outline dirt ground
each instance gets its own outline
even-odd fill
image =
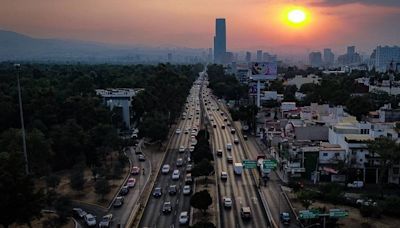
[[[400,227],[400,218],[395,218],[386,216],[382,216],[379,219],[375,218],[368,218],[362,217],[360,213],[358,208],[351,207],[343,205],[335,205],[318,201],[313,203],[311,207],[318,208],[326,207],[328,209],[338,208],[346,210],[349,212],[349,216],[345,218],[339,220],[338,224],[342,227],[349,227],[356,228],[367,227],[362,224],[367,224],[374,228],[396,228]],[[290,193],[288,195],[296,211],[305,210],[294,194]]]
[[[71,189],[70,185],[69,176],[69,172],[65,171],[57,173],[55,174],[60,176],[60,184],[55,191],[63,195],[69,196],[72,200],[79,201],[90,204],[96,204],[103,207],[107,207],[109,203],[113,197],[117,192],[119,188],[123,183],[125,176],[129,173],[130,168],[128,163],[124,169],[123,173],[120,179],[116,180],[108,180],[111,187],[110,193],[106,195],[104,200],[100,200],[102,198],[95,193],[94,183],[95,183],[93,179],[91,170],[87,167],[84,172],[84,177],[85,181],[84,188],[82,191],[77,192]],[[36,183],[38,188],[44,188],[45,184],[44,180],[40,180]],[[111,159],[117,160],[117,152],[112,154],[113,158]]]
[[[217,199],[215,193],[215,189],[216,185],[215,184],[215,180],[214,176],[209,176],[208,179],[207,184],[208,182],[207,187],[202,183],[204,183],[204,179],[202,178],[198,178],[201,179],[196,181],[196,187],[195,191],[198,192],[204,190],[208,190],[212,198],[212,204],[210,205],[206,215],[204,216],[200,210],[193,208],[193,224],[194,224],[201,221],[209,221],[214,223],[215,224],[217,223],[217,219],[216,216],[218,215],[216,205],[216,201]]]

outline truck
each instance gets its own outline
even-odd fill
[[[257,164],[259,172],[259,173],[262,178],[267,177],[270,171],[271,170],[265,170],[263,167],[264,158],[261,158],[257,159]]]
[[[243,171],[243,164],[241,163],[235,163],[234,166],[234,173],[237,175],[241,175]]]

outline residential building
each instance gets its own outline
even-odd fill
[[[345,66],[356,65],[360,64],[362,60],[360,55],[355,51],[355,46],[350,46],[348,47],[347,48],[347,53],[338,57],[338,64],[341,65]]]
[[[263,51],[261,50],[257,50],[256,54],[257,60],[257,62],[261,62],[263,59]]]
[[[248,62],[248,63],[252,61],[251,56],[251,52],[246,52],[246,54],[245,61]]]
[[[371,56],[372,63],[375,68],[375,70],[381,72],[385,72],[392,68],[392,70],[399,71],[400,71],[400,69],[397,69],[398,64],[400,64],[400,47],[398,46],[377,46],[377,48],[376,48]]]

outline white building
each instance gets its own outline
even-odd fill
[[[130,119],[131,115],[131,109],[132,101],[133,97],[137,95],[139,92],[143,91],[143,89],[121,88],[116,88],[114,89],[98,89],[96,90],[96,94],[102,97],[103,99],[104,104],[108,106],[111,110],[116,107],[118,107],[122,109],[122,115],[124,124],[127,129],[131,129],[131,123]]]

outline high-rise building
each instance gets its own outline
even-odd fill
[[[262,50],[257,50],[257,56],[256,54],[257,58],[257,62],[261,62],[262,60],[262,54],[263,54]]]
[[[208,57],[208,62],[212,62],[213,59],[212,48],[209,48],[208,52],[209,50]]]
[[[334,55],[331,49],[329,48],[325,48],[323,52],[323,55],[324,65],[328,67],[333,65],[334,63]]]
[[[168,62],[172,62],[172,53],[168,53],[168,57],[166,58],[168,58]]]
[[[224,60],[226,56],[226,26],[225,19],[223,18],[217,18],[216,21],[216,27],[214,39],[214,62],[217,63],[224,63]]]
[[[338,63],[341,65],[347,65],[345,66],[352,65],[356,65],[361,63],[361,57],[355,50],[355,46],[351,46],[347,47],[347,53],[338,57]]]
[[[246,60],[245,58],[246,62],[251,62],[251,52],[246,52]]]
[[[321,52],[317,51],[319,52],[311,52],[309,55],[309,64],[313,67],[320,67],[322,64],[322,56]]]
[[[392,70],[400,70],[400,69],[397,69],[397,67],[400,63],[400,47],[398,46],[392,46],[394,47],[386,46],[378,46],[374,51],[374,53],[371,57],[372,63],[376,70],[382,72],[384,72],[392,68]]]

